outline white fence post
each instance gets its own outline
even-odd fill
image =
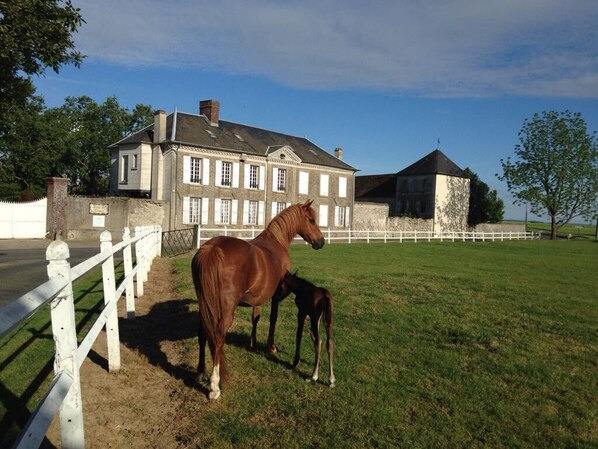
[[[76,326],[72,285],[70,280],[69,246],[64,242],[56,240],[50,244],[46,252],[48,263],[47,271],[49,279],[60,275],[70,282],[50,303],[53,336],[55,343],[55,356],[54,369],[57,374],[63,370],[73,378],[73,382],[60,408],[59,416],[61,433],[62,447],[67,448],[83,448],[85,444],[81,393],[79,372],[76,359],[77,343]]]
[[[116,371],[120,369],[120,350],[118,320],[118,312],[115,305],[106,322],[107,352],[108,350],[108,366],[110,372]],[[115,296],[116,290],[115,283],[114,260],[113,253],[102,264],[104,299],[105,307],[111,303],[116,302],[117,298]],[[112,238],[109,231],[103,231],[100,236],[101,246],[101,252],[108,251],[112,252]]]
[[[138,239],[135,244],[135,249],[136,265],[138,266],[138,270],[136,276],[136,283],[137,297],[141,297],[144,293],[144,289],[143,285],[145,280],[144,277],[144,263],[143,244],[142,239]],[[136,225],[135,230],[135,238],[140,237],[142,232],[142,228]]]
[[[133,272],[132,253],[130,231],[128,227],[124,227],[122,235],[122,240],[128,243],[123,249],[123,255],[124,273],[125,279]],[[135,310],[134,287],[133,279],[131,278],[127,284],[125,290],[127,317],[129,319],[135,319]]]

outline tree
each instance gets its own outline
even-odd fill
[[[496,176],[506,182],[508,188],[515,198],[515,204],[529,203],[532,213],[539,215],[547,212],[551,220],[551,238],[555,240],[558,229],[576,217],[595,218],[598,198],[598,147],[595,133],[588,134],[586,123],[580,113],[545,111],[541,115],[535,114],[531,120],[526,119],[519,134],[520,144],[516,145],[515,152],[518,159],[513,162],[509,156],[506,161],[501,159],[503,174]]]
[[[499,198],[496,190],[490,190],[489,186],[479,178],[479,176],[467,167],[464,171],[465,176],[470,179],[470,192],[469,203],[468,222],[469,226],[474,226],[480,223],[497,223],[503,220],[504,212],[504,202]]]
[[[110,97],[102,104],[97,103],[88,96],[67,98],[61,107],[46,110],[42,98],[33,97],[27,101],[26,106],[13,109],[3,127],[5,131],[0,137],[0,198],[10,200],[40,198],[45,192],[45,178],[53,176],[68,177],[70,193],[97,196],[108,193],[110,166],[109,145],[151,123],[153,117],[151,106],[139,104],[131,111],[120,106],[115,97]]]
[[[83,58],[80,52],[75,51],[72,36],[84,21],[78,8],[73,7],[70,0],[63,1],[55,0],[0,0],[0,123],[5,120],[5,114],[9,113],[16,107],[25,107],[28,98],[32,96],[35,90],[31,79],[32,75],[41,76],[49,66],[56,74],[64,64],[73,64],[79,66]]]

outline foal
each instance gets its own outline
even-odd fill
[[[327,338],[326,345],[329,363],[329,376],[330,388],[335,386],[335,377],[333,371],[333,359],[334,345],[332,336],[333,318],[333,297],[327,289],[318,287],[294,274],[287,273],[276,293],[273,304],[282,301],[292,291],[295,295],[295,302],[298,309],[298,326],[296,334],[296,350],[292,367],[296,368],[300,359],[300,348],[303,329],[306,317],[310,316],[311,337],[314,344],[315,360],[311,380],[317,381],[321,356],[321,341],[319,333],[319,322],[323,315]]]

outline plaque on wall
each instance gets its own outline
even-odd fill
[[[96,204],[90,203],[89,206],[89,213],[93,215],[108,215],[109,211],[109,205],[107,204]]]
[[[93,215],[93,221],[92,226],[95,227],[101,227],[101,228],[105,227],[105,215]]]

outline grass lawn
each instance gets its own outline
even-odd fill
[[[566,238],[570,235],[574,239],[583,239],[592,240],[596,238],[596,224],[566,224],[557,230],[557,234],[559,237]],[[540,232],[544,234],[550,235],[551,231],[551,227],[549,223],[532,222],[528,222],[527,227],[527,231]]]
[[[411,448],[518,447],[537,448],[598,447],[598,279],[598,243],[568,241],[531,241],[523,242],[329,245],[319,252],[301,244],[291,247],[293,266],[301,276],[330,289],[335,297],[336,389],[327,388],[327,363],[325,357],[317,385],[303,381],[310,375],[314,352],[306,330],[298,371],[288,369],[294,352],[295,308],[292,299],[282,303],[276,340],[281,350],[271,360],[261,353],[250,353],[243,348],[250,331],[249,309],[239,309],[225,349],[232,373],[220,400],[205,407],[192,400],[186,403],[190,417],[180,432],[183,447],[239,448],[266,447],[303,448]],[[194,298],[189,269],[189,257],[177,259],[181,298]],[[187,345],[189,364],[196,363],[197,342],[191,338]],[[267,335],[267,308],[257,334],[262,347]]]

